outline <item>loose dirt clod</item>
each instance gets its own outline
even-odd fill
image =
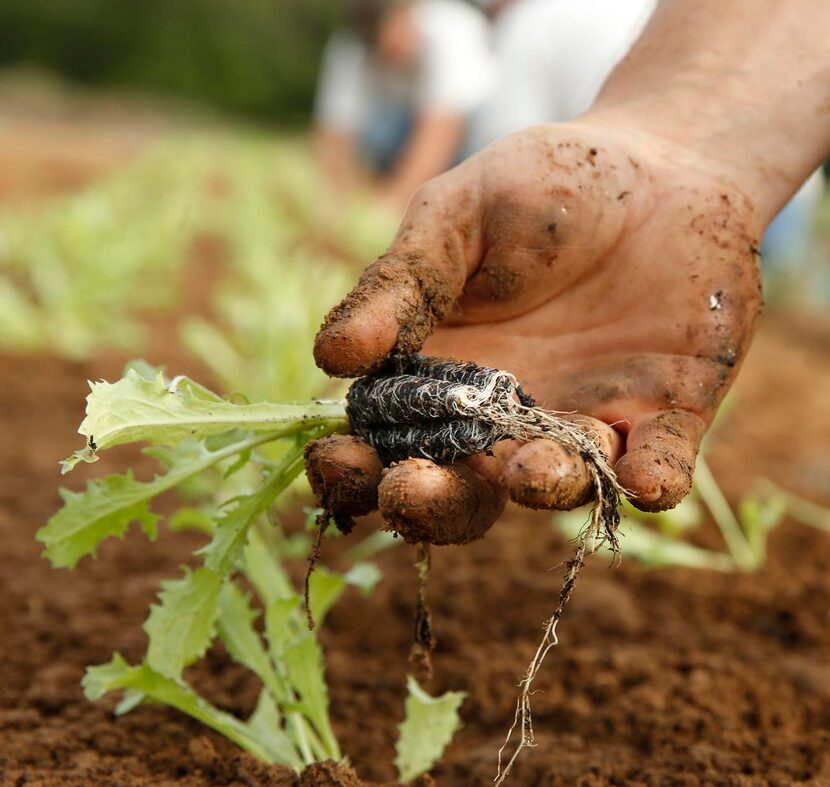
[[[299,782],[300,787],[363,787],[363,783],[352,768],[345,764],[329,760],[323,762],[312,764],[305,769],[300,777]]]

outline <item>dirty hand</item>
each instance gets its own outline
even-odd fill
[[[585,122],[533,128],[504,139],[454,170],[426,184],[416,193],[390,250],[365,271],[353,292],[330,313],[316,340],[315,356],[322,369],[334,376],[361,376],[377,368],[391,352],[423,350],[430,355],[468,360],[511,371],[542,408],[568,412],[594,432],[635,505],[647,511],[671,508],[689,491],[699,441],[738,370],[761,302],[757,248],[761,225],[749,201],[711,161],[651,137],[630,135]],[[383,473],[372,449],[348,437],[330,438],[309,453],[314,490],[346,514],[361,514],[378,503],[386,520],[460,516],[485,529],[498,517],[507,498],[534,508],[567,509],[586,502],[592,488],[589,472],[579,457],[551,441],[498,444],[495,457],[478,456],[444,469],[417,458],[400,463]],[[337,489],[340,480],[355,485],[348,467],[359,467],[365,491]]]

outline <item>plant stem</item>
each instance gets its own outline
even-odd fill
[[[299,710],[284,711],[286,724],[290,729],[292,738],[306,766],[320,760],[332,759],[339,760],[341,756],[338,744],[330,728],[316,729],[312,721]],[[280,553],[272,532],[265,524],[265,518],[259,517],[254,526],[255,537],[259,539],[269,558],[268,580],[270,584],[270,591],[245,570],[266,605],[275,598],[289,598],[295,591],[280,561]],[[299,699],[290,683],[280,656],[269,644],[271,671],[261,677],[278,708],[282,709],[289,708],[299,703]],[[280,475],[283,488],[288,486],[303,470],[302,450],[298,455],[288,461]],[[305,632],[304,626],[298,612],[292,619],[291,626],[297,636]],[[313,438],[318,438],[337,430],[337,425],[330,428],[323,426],[313,430]],[[274,523],[271,527],[281,533],[278,523]]]
[[[786,513],[792,518],[803,524],[830,533],[830,509],[803,498],[781,487],[768,479],[761,479],[759,486],[762,492],[783,498],[786,508]]]
[[[750,546],[738,520],[716,481],[702,453],[698,457],[694,480],[694,487],[715,520],[734,559],[737,567],[742,570],[751,571],[757,569],[759,564],[758,558]]]

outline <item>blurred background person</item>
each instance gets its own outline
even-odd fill
[[[462,0],[353,0],[351,29],[336,32],[326,47],[315,106],[317,156],[320,163],[336,187],[342,188],[371,176],[382,200],[398,211],[403,208],[415,188],[459,161],[465,148],[470,119],[491,92],[494,73],[487,18],[478,9]]]
[[[767,300],[784,300],[822,304],[830,303],[830,277],[818,257],[821,252],[816,249],[816,217],[821,205],[826,187],[824,172],[819,169],[802,187],[771,223],[764,236],[762,247],[763,270]]]
[[[487,100],[474,117],[470,136],[471,152],[476,151],[506,135],[527,127],[549,122],[571,121],[590,107],[609,73],[625,55],[644,27],[657,4],[657,0],[479,0],[493,18],[493,41],[497,75]]]

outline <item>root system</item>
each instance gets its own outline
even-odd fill
[[[590,432],[552,412],[534,406],[534,401],[524,392],[512,373],[465,363],[413,356],[396,360],[391,366],[355,382],[349,392],[347,409],[353,430],[375,448],[385,464],[413,457],[447,463],[491,449],[500,439],[553,440],[578,454],[585,462],[592,479],[594,506],[572,559],[566,562],[567,569],[555,610],[544,626],[544,633],[520,685],[514,720],[498,756],[497,786],[504,783],[522,749],[535,746],[531,710],[532,685],[549,650],[557,644],[557,627],[586,557],[605,544],[618,553],[619,506],[623,492],[607,459]],[[429,563],[423,544],[419,544],[419,572],[421,579],[413,659],[418,668],[432,667],[427,656],[433,640],[425,600],[425,579]],[[520,739],[504,765],[502,757],[518,729]]]
[[[426,685],[433,677],[432,653],[437,643],[432,628],[431,614],[427,600],[428,581],[431,564],[430,545],[422,542],[416,546],[417,556],[415,565],[418,575],[418,595],[415,619],[413,643],[409,660],[413,675],[420,684]]]

